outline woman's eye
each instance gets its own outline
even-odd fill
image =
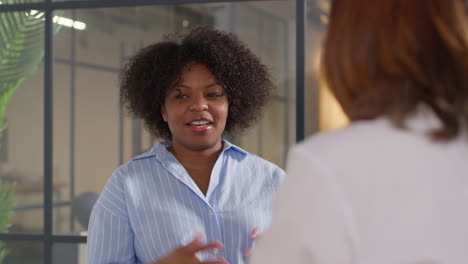
[[[216,98],[221,97],[224,95],[220,93],[210,93],[206,95],[208,96],[206,97],[211,98]]]
[[[174,97],[178,99],[183,99],[188,98],[188,95],[184,94],[178,94]]]

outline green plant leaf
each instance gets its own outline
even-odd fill
[[[25,79],[36,71],[44,55],[44,12],[32,10],[27,12],[6,12],[0,13],[0,138],[6,126],[5,117],[7,104],[18,87],[22,84]],[[0,178],[0,232],[8,232],[7,227],[15,205],[14,194],[14,184],[10,183],[4,183]],[[2,263],[8,253],[5,243],[0,241],[0,264]],[[29,2],[31,0],[2,0],[3,4],[19,4]],[[55,25],[54,32],[58,32],[60,27]]]
[[[0,13],[0,129],[5,128],[4,118],[6,106],[14,91],[19,87],[26,77],[34,73],[37,69],[44,56],[44,12],[34,10],[24,12],[8,12]],[[20,3],[25,2],[20,0],[10,0],[4,3]],[[53,30],[57,33],[61,26],[55,25]]]
[[[21,84],[25,78],[35,72],[44,55],[44,29],[43,12],[33,11],[29,12],[10,12],[0,13],[0,135],[6,125],[5,118],[6,106],[14,92]]]
[[[15,183],[6,183],[0,180],[0,233],[6,233],[9,220],[13,212],[13,209],[15,205],[14,194],[14,189]],[[0,241],[0,263],[3,263],[4,259],[8,253],[8,249],[5,246],[4,242]]]

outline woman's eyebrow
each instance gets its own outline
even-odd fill
[[[178,84],[175,86],[177,90],[177,88],[180,88],[191,89],[191,87],[183,84]]]
[[[222,85],[218,83],[214,83],[209,85],[208,85],[204,88],[210,88],[216,86],[221,86],[222,88]]]
[[[193,88],[187,85],[182,84],[178,84],[174,87],[179,88],[191,89]],[[209,88],[213,87],[218,86],[222,87],[222,85],[218,83],[213,83],[211,84],[210,84],[206,86],[205,87],[205,88]]]

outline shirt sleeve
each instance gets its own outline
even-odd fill
[[[270,228],[260,240],[253,253],[252,264],[282,264],[286,263],[305,264],[346,264],[355,263],[355,236],[351,230],[351,219],[339,189],[334,179],[327,169],[308,152],[298,147],[294,147],[289,153],[287,167],[287,178],[285,182],[280,188],[274,208],[272,224]]]
[[[277,188],[283,183],[286,176],[286,173],[281,168],[277,167],[274,172],[273,175],[274,173],[275,184],[275,188]]]
[[[134,246],[134,236],[130,224],[126,208],[125,195],[123,185],[119,180],[119,175],[117,171],[109,180],[94,207],[91,214],[88,231],[88,253],[87,258],[89,264],[124,264],[132,264],[136,262]]]

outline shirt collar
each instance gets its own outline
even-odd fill
[[[168,160],[171,155],[172,157],[172,155],[167,149],[167,147],[171,146],[173,144],[170,142],[159,142],[154,145],[151,150],[140,155],[135,157],[134,159],[139,159],[154,156],[159,160],[162,161]],[[223,149],[221,154],[222,154],[229,151],[236,151],[244,155],[248,155],[248,152],[237,146],[224,139],[223,140]]]
[[[218,184],[221,176],[220,172],[226,158],[232,155],[233,152],[239,153],[243,156],[247,156],[248,152],[234,145],[226,140],[223,140],[223,149],[218,158],[213,168],[212,175],[213,176],[210,180],[210,185],[206,197],[204,196],[194,182],[187,173],[183,167],[173,155],[166,149],[173,144],[170,142],[162,142],[155,144],[151,150],[135,158],[153,157],[177,179],[185,184],[197,194],[201,199],[209,199],[212,192]]]

